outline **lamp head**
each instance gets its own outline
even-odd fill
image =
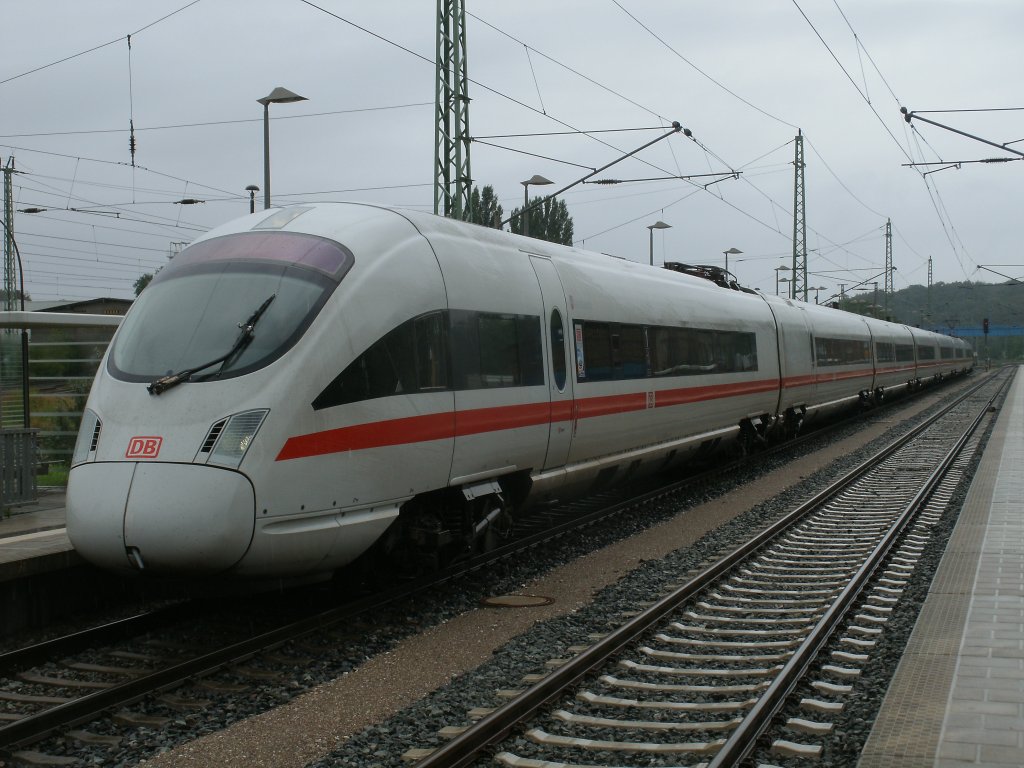
[[[549,185],[554,183],[554,182],[538,174],[532,177],[528,180],[519,182],[525,186],[534,185]]]
[[[283,87],[276,87],[270,94],[257,100],[257,101],[265,106],[271,103],[288,103],[306,100],[306,97],[301,96]]]

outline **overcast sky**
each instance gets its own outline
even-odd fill
[[[898,107],[1024,152],[1023,45],[1024,3],[1014,0],[566,0],[558,2],[466,0],[472,170],[475,183],[493,185],[507,214],[524,200],[521,181],[539,173],[559,185],[530,191],[554,191],[665,133],[674,119],[694,135],[670,137],[599,175],[622,180],[718,173],[722,176],[577,186],[563,196],[574,219],[577,245],[639,261],[649,260],[649,225],[661,219],[672,228],[654,232],[654,261],[723,264],[723,250],[740,249],[728,264],[741,283],[775,293],[776,268],[791,263],[794,136],[804,133],[809,284],[827,292],[883,277],[886,218],[892,219],[896,289],[927,282],[927,258],[934,257],[934,281],[999,281],[997,273],[1024,276],[1019,245],[1024,163],[974,163],[927,174],[942,165],[903,167],[908,163],[1019,157],[916,120],[908,127]],[[280,85],[309,98],[304,103],[271,105],[272,192],[275,204],[325,200],[367,201],[427,210],[433,209],[435,1],[431,0],[195,0],[38,0],[5,8],[0,80],[0,153],[15,162],[15,209],[46,208],[41,214],[15,213],[15,230],[32,299],[131,297],[133,280],[165,263],[170,248],[249,210],[247,184],[263,185],[262,97]],[[135,122],[135,168],[129,151],[129,121]],[[206,202],[188,206],[173,203],[188,197]],[[1002,110],[939,113],[929,110]]]

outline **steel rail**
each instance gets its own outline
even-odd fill
[[[840,594],[825,612],[804,641],[708,764],[708,768],[725,768],[739,764],[753,750],[760,735],[764,732],[825,644],[844,619],[852,606],[872,581],[875,573],[899,542],[903,534],[929,500],[989,411],[992,404],[1009,383],[1007,379],[1000,386],[932,472],[915,495],[906,505],[879,543]]]
[[[416,768],[461,768],[472,763],[483,750],[509,735],[515,727],[626,647],[634,639],[733,568],[755,551],[870,471],[987,384],[994,377],[987,377],[963,393],[954,401],[799,506],[732,552],[724,556],[671,593],[662,598],[582,652],[548,674],[525,691],[415,763]]]
[[[407,594],[413,594],[426,587],[410,588],[406,586],[358,599],[343,606],[323,611],[132,680],[72,700],[46,710],[0,726],[0,747],[15,747],[36,741],[61,728],[88,721],[112,708],[127,705],[151,693],[175,687],[191,678],[200,677],[314,631],[332,626],[357,614],[363,613]]]
[[[49,639],[26,647],[0,653],[0,677],[8,676],[16,670],[44,662],[57,656],[73,653],[114,641],[137,636],[158,627],[191,615],[196,608],[187,601],[130,616],[66,635]]]

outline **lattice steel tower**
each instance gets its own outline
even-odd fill
[[[13,239],[13,205],[12,176],[14,172],[14,159],[12,155],[3,169],[4,219],[5,227],[3,251],[4,255],[3,288],[5,294],[4,309],[9,311],[16,309],[19,305],[17,301],[16,258]]]
[[[927,289],[925,321],[923,324],[927,326],[931,326],[932,306],[933,265],[932,257],[929,256],[927,264]]]
[[[437,5],[435,128],[434,197],[434,213],[462,219],[470,206],[471,182],[469,141],[469,109],[464,0],[438,0]]]
[[[885,255],[885,279],[884,302],[885,319],[890,319],[889,310],[889,300],[893,293],[893,286],[892,243],[891,219],[887,219],[885,239],[886,248]]]
[[[804,155],[802,131],[798,130],[798,134],[795,140],[795,147],[794,210],[792,277],[790,294],[791,298],[797,299],[802,292],[802,299],[805,303],[808,298],[806,234],[805,203],[804,168]]]

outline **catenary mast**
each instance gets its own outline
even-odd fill
[[[804,152],[802,131],[798,130],[798,134],[795,140],[794,210],[792,274],[790,293],[791,298],[796,299],[801,298],[805,303],[808,298],[806,234],[805,203],[804,168]]]
[[[469,109],[464,0],[437,0],[436,77],[435,110],[434,213],[455,218],[463,218],[468,212],[470,204],[471,182],[469,141]]]
[[[884,316],[886,320],[890,319],[889,306],[893,291],[892,237],[891,220],[887,218],[885,234],[885,279],[884,302]]]

